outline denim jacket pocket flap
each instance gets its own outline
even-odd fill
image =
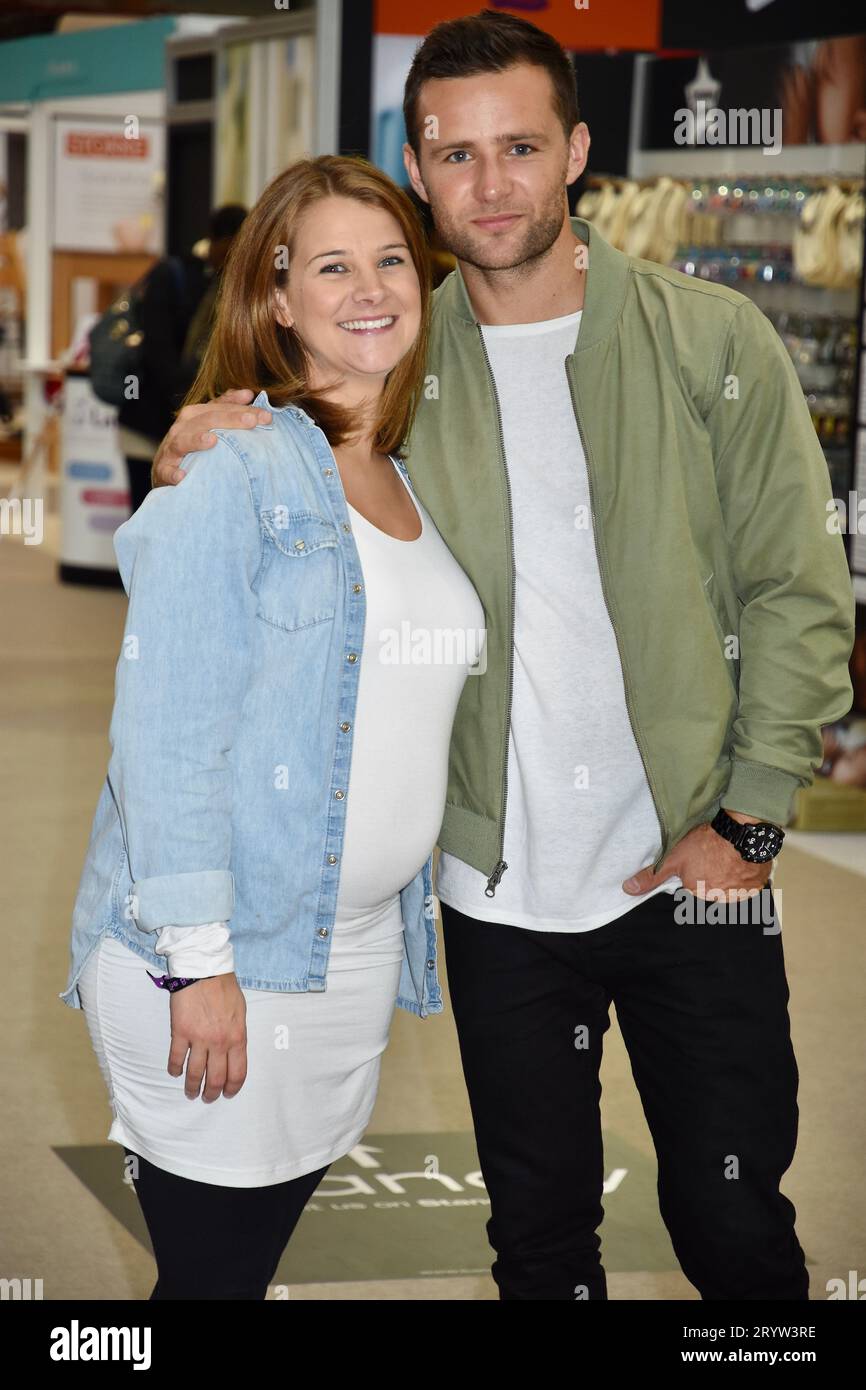
[[[278,506],[260,511],[262,526],[267,537],[283,554],[300,559],[323,547],[335,547],[340,544],[336,526],[324,517],[308,511],[289,511],[286,507]]]

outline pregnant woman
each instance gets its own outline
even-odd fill
[[[129,606],[117,675],[108,773],[100,796],[73,916],[70,974],[61,1000],[84,1011],[114,1112],[109,1137],[124,1146],[158,1266],[154,1299],[262,1299],[303,1207],[331,1164],[361,1139],[370,1117],[395,1004],[423,1017],[441,1011],[431,880],[432,853],[444,811],[450,731],[465,679],[482,654],[484,614],[476,593],[415,496],[397,448],[407,433],[422,382],[430,286],[423,232],[407,197],[366,161],[326,156],[294,165],[270,183],[236,239],[225,271],[215,326],[189,404],[255,380],[272,423],[255,431],[219,431],[216,446],[184,457],[184,482],[152,493],[114,539]]]

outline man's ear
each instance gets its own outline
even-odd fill
[[[288,307],[284,291],[280,289],[275,289],[273,293],[273,304],[274,314],[278,322],[283,326],[289,328],[293,326],[293,320]]]
[[[430,201],[423,183],[417,158],[411,145],[407,141],[403,147],[403,153],[404,165],[412,187],[419,198],[426,203]]]
[[[584,121],[574,127],[569,140],[568,161],[566,180],[566,185],[570,185],[575,182],[585,169],[588,157],[589,147],[591,142],[588,127]]]

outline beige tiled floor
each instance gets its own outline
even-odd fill
[[[46,1298],[146,1298],[154,1279],[151,1257],[55,1154],[55,1146],[103,1144],[109,1121],[106,1099],[81,1014],[64,1008],[56,997],[65,982],[69,916],[98,789],[104,775],[115,662],[125,602],[120,594],[59,585],[55,576],[56,527],[50,524],[41,548],[0,537],[0,728],[2,775],[0,909],[5,963],[0,1037],[4,1056],[0,1137],[0,1276],[44,1276]],[[866,979],[863,962],[865,837],[847,837],[843,866],[812,854],[814,837],[799,836],[780,861],[777,883],[784,889],[785,948],[792,994],[792,1019],[801,1077],[801,1139],[785,1189],[798,1208],[800,1237],[811,1264],[813,1297],[822,1298],[827,1278],[866,1268],[866,1207],[860,1198],[866,1125],[862,1101],[866,1063],[862,1041]],[[397,1011],[371,1133],[467,1132],[471,1127],[453,1025],[449,1015],[423,1023]],[[304,1299],[492,1299],[497,1291],[489,1276],[293,1286],[289,1296]],[[654,1154],[616,1026],[608,1034],[603,1070],[605,1127],[650,1161]],[[636,1243],[629,1268],[609,1275],[610,1296],[617,1299],[692,1299],[696,1293],[676,1270],[647,1272]]]

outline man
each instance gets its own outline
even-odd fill
[[[435,294],[427,386],[406,451],[414,486],[486,606],[487,672],[466,683],[454,727],[438,881],[450,988],[483,1173],[491,1199],[490,1236],[502,1299],[606,1298],[597,1231],[603,1213],[599,1065],[613,1000],[658,1155],[660,1207],[682,1267],[705,1299],[807,1299],[809,1284],[789,1202],[778,1189],[796,1146],[798,1076],[790,1038],[782,947],[768,882],[795,790],[809,782],[821,757],[820,727],[849,708],[853,602],[842,542],[826,528],[829,477],[794,370],[769,322],[744,296],[617,253],[588,223],[568,217],[566,189],[585,167],[589,145],[567,57],[553,40],[525,21],[491,12],[438,25],[418,50],[406,85],[407,171],[459,266]],[[256,423],[234,392],[226,400],[185,410],[164,444],[155,480],[179,481],[178,459],[209,442],[206,429]],[[733,919],[742,906],[697,901],[745,894],[770,904],[769,925]],[[702,923],[698,908],[715,907],[722,922]]]

